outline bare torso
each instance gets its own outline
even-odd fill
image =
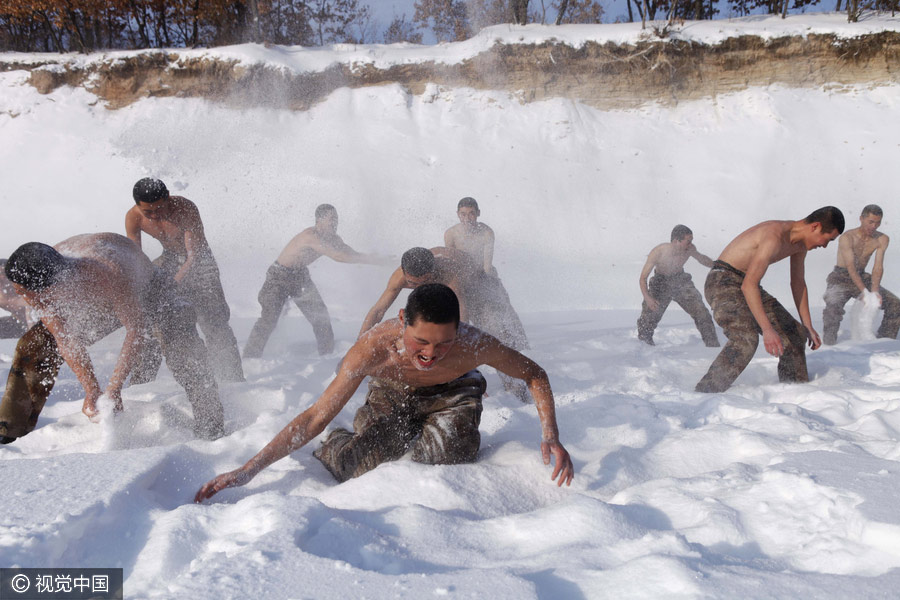
[[[451,350],[429,370],[425,371],[416,368],[411,360],[406,358],[403,340],[403,325],[399,319],[395,318],[377,325],[358,341],[357,352],[365,358],[359,368],[358,375],[384,378],[415,388],[443,384],[454,380],[482,364],[479,358],[479,348],[488,340],[483,332],[464,323],[460,323],[457,337]]]
[[[277,258],[277,262],[284,267],[293,268],[299,268],[306,267],[324,254],[333,254],[348,251],[356,255],[343,241],[339,235],[319,232],[315,227],[308,227],[298,234],[288,243]]]
[[[447,230],[444,237],[446,247],[456,249],[466,253],[480,266],[488,273],[494,273],[492,263],[494,240],[494,234],[491,228],[484,223],[478,222],[473,226],[462,223],[455,225]]]
[[[126,231],[129,237],[140,245],[140,233],[143,232],[158,240],[165,251],[182,256],[187,255],[187,243],[191,243],[197,249],[208,250],[208,246],[199,212],[195,204],[188,199],[178,196],[171,196],[169,200],[159,201],[169,203],[165,213],[160,219],[151,219],[143,215],[137,206],[131,208],[126,215]]]
[[[847,259],[845,253],[838,251],[837,262],[837,266],[850,270],[861,272],[865,270],[868,263],[874,253],[884,243],[884,234],[876,230],[871,236],[865,235],[861,228],[855,228],[844,233],[840,238],[839,242],[842,248],[845,244],[848,244],[852,253],[852,261]]]
[[[664,276],[668,276],[683,272],[683,267],[691,255],[691,251],[696,249],[692,245],[687,248],[681,248],[672,242],[662,244],[657,247],[659,251],[655,268],[656,273]]]

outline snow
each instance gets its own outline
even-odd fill
[[[111,112],[86,91],[61,88],[43,97],[26,84],[26,72],[0,72],[1,256],[30,240],[54,243],[79,232],[121,231],[134,180],[154,174],[199,205],[233,312],[232,323],[242,346],[259,311],[255,298],[268,265],[323,201],[338,207],[342,237],[357,250],[397,255],[413,245],[439,245],[460,197],[474,195],[497,236],[496,264],[531,339],[529,354],[548,371],[555,392],[561,439],[573,457],[577,477],[570,488],[557,488],[540,458],[537,412],[505,392],[489,368],[479,461],[471,465],[423,466],[404,458],[338,486],[310,452],[319,440],[269,467],[243,488],[226,490],[201,506],[190,501],[203,482],[246,461],[323,391],[391,269],[318,260],[310,270],[333,316],[339,351],[320,359],[308,323],[291,307],[260,359],[245,361],[247,382],[221,386],[228,436],[211,443],[192,439],[185,394],[165,370],[155,382],[123,390],[125,413],[93,425],[80,413],[81,389],[65,367],[34,432],[0,449],[0,566],[123,567],[127,598],[680,598],[891,597],[900,583],[900,521],[894,502],[900,479],[900,341],[854,339],[849,313],[836,346],[808,353],[810,384],[777,384],[774,359],[761,350],[730,391],[709,396],[691,391],[718,351],[704,347],[689,317],[672,305],[649,348],[637,340],[638,276],[646,254],[680,222],[692,227],[699,250],[714,257],[737,233],[763,219],[798,219],[826,203],[842,207],[852,228],[863,205],[878,202],[888,212],[881,230],[897,240],[894,204],[900,86],[891,84],[820,89],[759,88],[675,106],[607,112],[562,99],[527,104],[508,94],[433,86],[420,97],[392,85],[336,92],[307,112],[227,109],[201,100],[151,99]],[[742,20],[754,32],[854,31],[833,14],[777,20]],[[820,328],[825,277],[835,264],[835,246],[808,255],[807,276],[815,325]],[[401,62],[420,53],[458,60],[483,40],[431,48],[367,47],[358,51]],[[120,331],[90,349],[101,382],[109,377],[123,337]],[[297,66],[282,48],[241,47],[220,53]],[[793,311],[785,263],[768,271],[763,285]],[[566,39],[613,39],[628,27],[567,28]],[[680,33],[713,39],[730,25],[718,21]],[[365,394],[361,389],[332,425],[348,427]],[[547,28],[511,28],[508,39],[547,36]],[[317,50],[320,64],[347,59],[348,49]],[[896,290],[894,250],[888,249],[884,286]],[[857,27],[896,29],[897,20],[880,16]],[[7,371],[15,342],[1,340],[0,362]],[[693,260],[687,267],[700,287],[706,271]]]

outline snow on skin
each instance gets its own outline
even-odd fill
[[[4,210],[0,256],[29,240],[54,242],[84,231],[120,230],[134,180],[154,174],[199,205],[234,313],[233,326],[242,344],[259,310],[255,297],[268,266],[292,234],[311,223],[315,204],[331,201],[341,214],[340,234],[357,249],[398,255],[412,245],[439,244],[443,230],[455,223],[456,200],[472,194],[498,237],[496,263],[532,341],[531,356],[547,369],[556,394],[561,437],[577,467],[572,488],[557,489],[540,459],[536,411],[505,392],[489,368],[479,461],[473,465],[426,466],[402,459],[338,486],[306,448],[266,469],[244,488],[226,490],[201,507],[189,502],[203,481],[245,462],[323,391],[391,270],[317,261],[312,272],[335,321],[338,352],[320,359],[308,323],[291,308],[261,358],[246,363],[247,383],[221,386],[229,436],[210,444],[191,438],[186,397],[164,369],[156,382],[123,390],[124,413],[92,425],[80,412],[82,390],[66,367],[33,434],[0,449],[4,485],[0,494],[0,564],[7,566],[122,566],[128,597],[499,597],[885,597],[900,585],[896,490],[900,482],[900,341],[850,339],[809,354],[810,384],[777,384],[774,360],[762,351],[726,394],[702,395],[691,391],[717,352],[703,346],[690,318],[673,305],[662,320],[652,349],[635,339],[640,296],[636,280],[646,255],[679,221],[693,228],[698,249],[712,256],[745,227],[768,218],[799,218],[823,204],[837,204],[851,216],[872,199],[894,197],[900,85],[826,90],[757,89],[675,107],[603,112],[561,99],[524,105],[504,94],[435,88],[418,98],[395,86],[339,91],[308,112],[225,109],[199,100],[150,99],[116,112],[105,111],[87,92],[63,88],[41,97],[16,72],[0,74],[0,197]],[[834,249],[810,253],[806,266],[814,323],[820,324],[825,275],[834,267]],[[118,333],[90,349],[100,378],[108,378],[122,340]],[[787,266],[773,265],[764,287],[790,307]],[[361,388],[331,427],[349,427],[366,391]],[[7,370],[15,343],[1,340],[0,361]],[[884,284],[891,289],[897,266],[889,249]],[[227,52],[272,56],[261,47],[235,47]],[[706,270],[688,264],[699,287]],[[890,206],[883,231],[894,236]]]

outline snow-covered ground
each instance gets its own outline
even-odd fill
[[[900,341],[867,340],[846,323],[838,345],[809,353],[810,384],[778,385],[774,360],[762,350],[728,393],[704,396],[691,390],[715,356],[677,305],[669,309],[651,348],[637,341],[638,275],[646,255],[678,222],[692,226],[699,251],[714,256],[742,229],[768,218],[796,219],[827,203],[842,207],[852,227],[863,204],[877,202],[887,211],[882,231],[898,240],[895,173],[900,146],[900,85],[805,90],[776,86],[667,107],[605,112],[563,99],[527,104],[505,94],[433,87],[419,97],[394,86],[338,91],[308,112],[225,109],[200,100],[149,99],[112,113],[84,91],[63,88],[43,97],[25,84],[25,72],[0,72],[0,256],[31,240],[53,243],[79,232],[121,231],[133,181],[154,174],[199,205],[233,311],[232,323],[242,345],[257,314],[256,296],[267,266],[294,233],[311,223],[315,205],[330,201],[341,214],[340,234],[356,249],[398,255],[413,245],[439,246],[461,196],[475,196],[497,236],[496,263],[531,338],[530,355],[548,370],[557,398],[561,437],[577,467],[572,488],[557,489],[539,455],[536,411],[504,392],[489,369],[480,460],[472,465],[433,467],[401,459],[339,486],[305,448],[265,470],[246,487],[225,491],[203,506],[190,502],[198,487],[215,474],[241,465],[323,390],[391,270],[319,260],[310,270],[334,316],[339,351],[319,359],[308,323],[291,307],[261,359],[246,361],[247,382],[222,386],[228,436],[212,443],[192,440],[185,395],[166,371],[156,382],[124,390],[125,413],[93,425],[80,413],[81,389],[65,367],[36,431],[0,450],[0,566],[124,567],[127,598],[684,598],[891,597],[900,582],[900,520],[894,501],[900,482]],[[835,246],[808,255],[807,274],[815,325],[820,325],[825,276],[835,262]],[[91,349],[101,381],[109,377],[122,337],[117,333]],[[762,283],[792,310],[786,264],[773,266]],[[895,246],[887,252],[885,286],[900,289]],[[360,390],[334,424],[347,427],[365,394]],[[0,374],[7,370],[15,343],[1,340]],[[689,262],[699,288],[705,269]]]

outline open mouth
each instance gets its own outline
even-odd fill
[[[430,369],[434,364],[436,360],[435,356],[427,357],[421,354],[417,354],[415,358],[415,363],[418,368],[424,370]]]

